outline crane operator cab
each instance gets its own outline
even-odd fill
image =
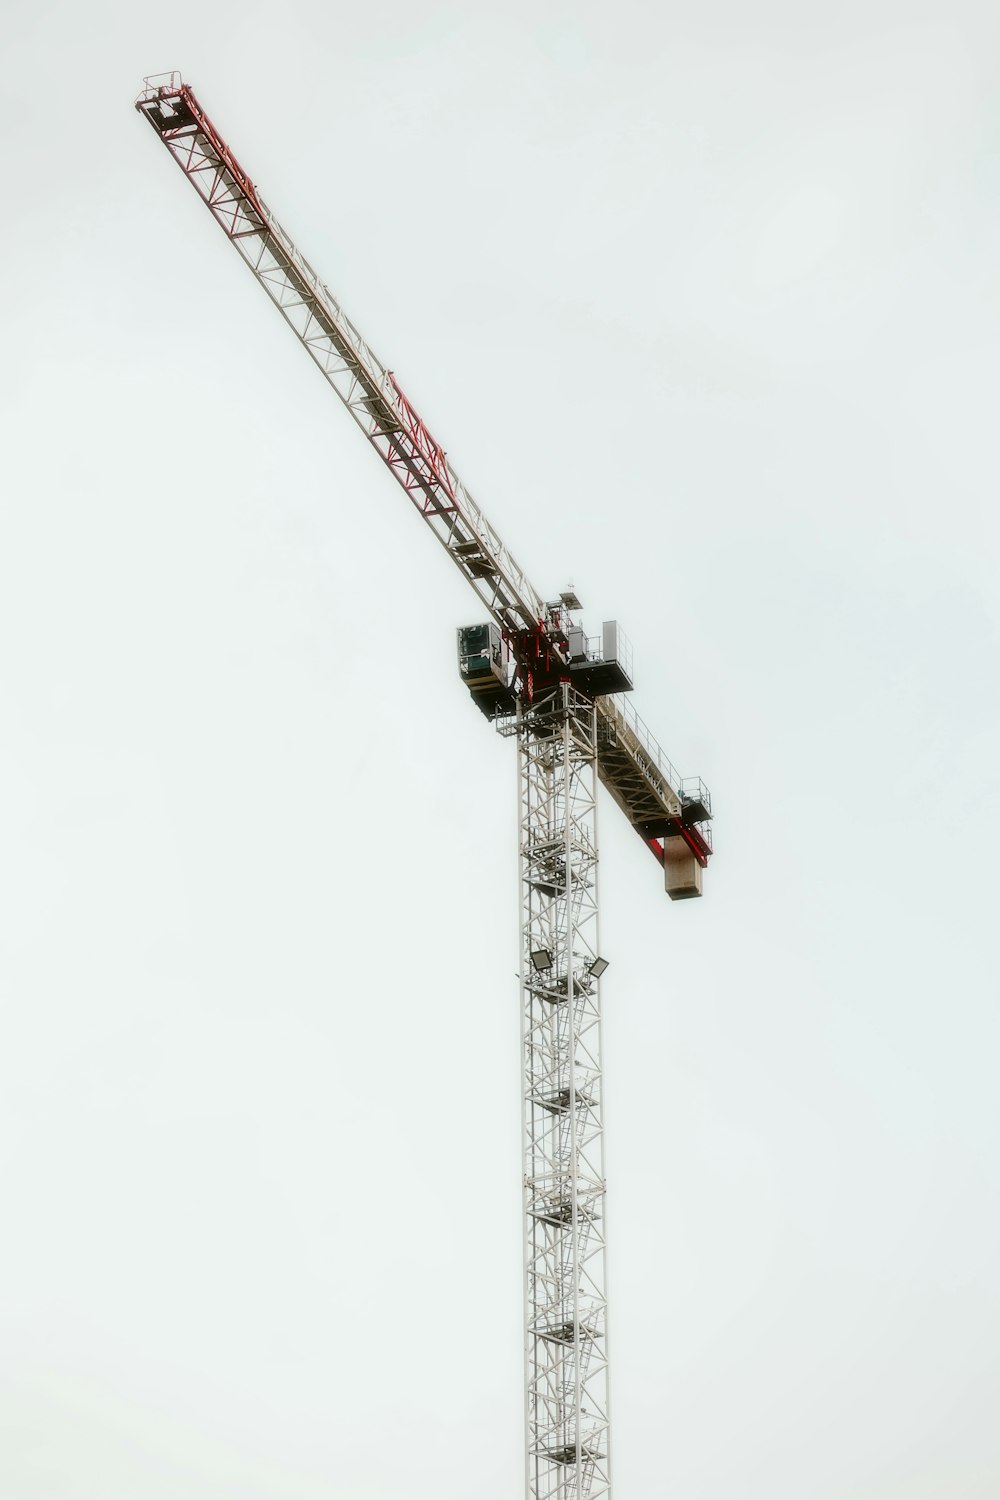
[[[477,706],[489,718],[514,711],[516,700],[511,686],[512,668],[508,647],[495,622],[463,627],[458,630],[458,654],[459,672]]]

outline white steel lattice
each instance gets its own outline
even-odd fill
[[[262,287],[498,626],[516,668],[502,714],[517,697],[517,711],[497,724],[518,742],[520,812],[521,976],[524,1073],[524,1219],[527,1500],[603,1500],[611,1491],[609,1432],[601,1026],[598,948],[596,789],[598,778],[667,873],[667,892],[677,898],[701,893],[688,873],[677,879],[675,854],[704,868],[711,853],[709,792],[696,777],[683,780],[623,697],[589,697],[572,684],[585,682],[565,628],[572,607],[566,594],[556,604],[544,603],[403,391],[273,215],[219,131],[177,73],[149,79],[135,103]]]
[[[592,971],[598,951],[596,788],[598,783],[595,703],[564,682],[530,706],[522,705],[513,726],[518,742],[520,816],[521,960],[525,1131],[524,1150],[525,1342],[528,1500],[595,1500],[610,1493],[600,981]]]

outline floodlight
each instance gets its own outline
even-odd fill
[[[536,970],[541,971],[546,971],[551,969],[553,965],[553,956],[550,950],[542,948],[530,951],[530,958]]]
[[[609,966],[609,961],[602,957],[598,956],[591,961],[588,967],[591,975],[595,978],[599,979]]]

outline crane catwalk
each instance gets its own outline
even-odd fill
[[[402,390],[272,214],[224,139],[177,73],[147,79],[136,104],[474,592],[489,621],[459,631],[459,672],[474,701],[502,734],[516,741],[518,766],[523,1090],[526,1500],[599,1500],[611,1492],[600,980],[607,966],[598,942],[597,784],[601,782],[663,868],[666,893],[674,900],[698,895],[710,852],[711,799],[699,778],[682,779],[622,695],[632,687],[629,651],[615,622],[605,622],[600,641],[589,640],[579,622],[580,602],[571,590],[548,602],[535,590]]]

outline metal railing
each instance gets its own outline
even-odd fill
[[[597,700],[598,712],[616,728],[615,719],[621,720],[644,757],[663,779],[680,802],[701,801],[711,817],[711,799],[707,788],[700,777],[682,777],[635,710],[630,699],[622,694]]]
[[[619,624],[615,622],[617,629],[617,651],[615,659],[620,664],[629,680],[633,680],[633,648],[630,640]],[[605,661],[603,632],[598,635],[584,637],[584,647],[586,659],[592,662]]]
[[[180,71],[175,70],[168,72],[143,77],[143,89],[138,96],[138,100],[146,100],[157,97],[161,92],[175,93],[182,87],[182,76]]]

